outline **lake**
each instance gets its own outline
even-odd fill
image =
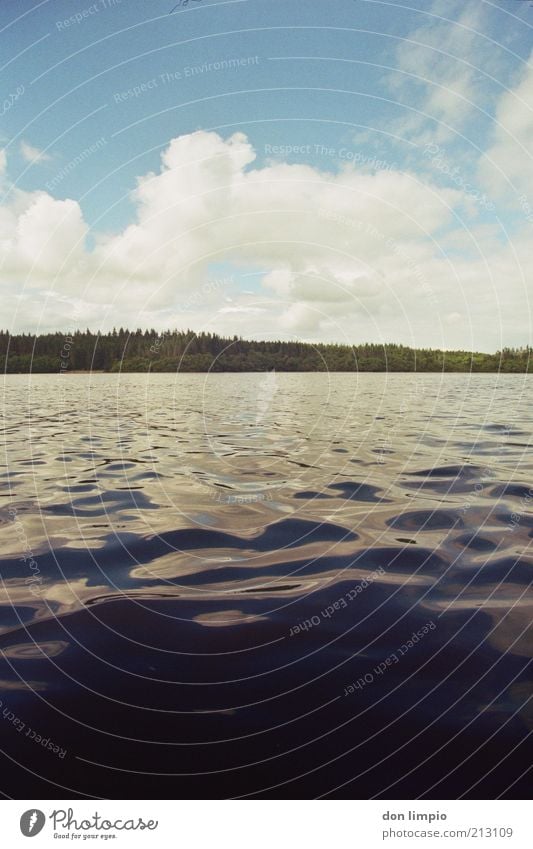
[[[4,378],[3,430],[5,443],[1,473],[0,731],[3,769],[14,798],[229,798],[527,798],[531,792],[532,668],[533,462],[530,450],[533,421],[532,392],[527,374],[117,374],[9,375]]]

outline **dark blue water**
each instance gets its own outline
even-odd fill
[[[531,793],[532,667],[532,568],[533,504],[531,379],[523,375],[95,375],[9,376],[5,378],[1,482],[0,727],[2,793],[17,798],[185,798],[189,797],[524,798]]]

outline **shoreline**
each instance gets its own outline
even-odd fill
[[[391,375],[395,374],[410,375],[439,374],[443,376],[451,374],[478,375],[531,375],[530,370],[514,371],[478,369],[462,370],[458,369],[436,370],[367,370],[363,369],[350,371],[346,370],[285,370],[281,369],[261,370],[244,370],[240,371],[230,370],[178,370],[174,371],[153,369],[141,370],[79,370],[44,371],[34,372],[30,371],[10,372],[3,372],[3,377],[27,375],[33,376],[44,375],[76,375],[80,374],[87,375],[101,374],[106,375],[118,375],[135,374],[139,375],[158,374],[179,374],[183,375],[194,374],[204,374],[208,375],[227,374],[237,375],[242,374],[258,374],[263,375],[274,372],[278,374],[351,374],[355,375],[368,374],[384,374]]]

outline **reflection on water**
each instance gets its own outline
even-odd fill
[[[391,798],[524,797],[530,788],[532,615],[530,542],[533,535],[532,413],[528,376],[335,374],[95,375],[9,376],[5,378],[3,424],[5,449],[0,476],[1,593],[0,626],[4,792],[17,798],[89,796],[123,798],[262,796]],[[62,759],[24,735],[23,724],[68,752]]]

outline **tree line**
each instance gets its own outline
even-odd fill
[[[153,329],[131,331],[121,328],[107,333],[93,333],[89,329],[72,333],[14,334],[0,330],[0,366],[5,373],[45,373],[81,371],[130,372],[205,372],[209,371],[226,372],[261,371],[273,370],[289,372],[311,371],[368,372],[528,372],[531,368],[533,347],[505,348],[493,354],[458,350],[416,349],[399,344],[364,343],[356,345],[318,344],[290,341],[248,341],[237,336],[223,337],[213,333],[174,330],[160,333]]]

